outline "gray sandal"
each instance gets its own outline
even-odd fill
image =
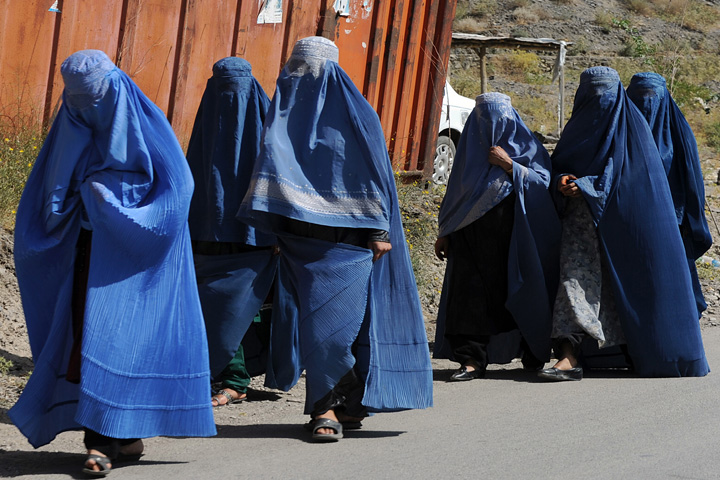
[[[318,418],[313,421],[312,439],[319,442],[334,442],[343,438],[343,425],[340,423],[327,418]],[[336,433],[332,434],[322,433],[318,433],[317,431],[322,428],[333,429]]]
[[[100,470],[94,470],[85,466],[82,471],[85,474],[97,477],[105,477],[110,473],[112,469],[110,465],[112,463],[111,459],[105,456],[101,455],[93,454],[89,454],[85,462],[86,466],[89,460],[93,460]]]
[[[231,395],[227,390],[221,388],[216,394],[212,396],[211,401],[215,399],[220,396],[224,396],[228,401],[224,404],[220,404],[219,399],[217,401],[219,405],[213,405],[213,407],[216,407],[244,402],[247,398],[247,395],[236,398]]]

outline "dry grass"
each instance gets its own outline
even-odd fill
[[[512,99],[513,105],[524,122],[530,130],[539,132],[544,134],[553,133],[557,133],[558,126],[557,117],[557,102],[551,102],[544,98],[538,96],[522,95],[514,95]]]
[[[541,59],[536,53],[520,50],[516,50],[508,53],[502,53],[493,57],[492,62],[493,69],[502,73],[513,81],[536,84],[548,83],[542,81],[543,73],[541,67]]]
[[[540,18],[534,9],[523,7],[514,10],[512,15],[515,21],[516,25],[530,25],[538,23],[540,20]]]
[[[458,0],[455,18],[456,21],[469,17],[476,17],[481,18],[495,14],[499,8],[496,0]]]
[[[453,24],[453,31],[457,32],[472,33],[477,33],[482,31],[485,27],[485,23],[482,21],[474,17],[466,17],[459,20],[455,20]]]
[[[595,13],[595,18],[594,23],[599,26],[605,29],[610,30],[613,26],[613,15],[609,12],[604,10],[600,10]]]
[[[463,96],[474,98],[481,92],[481,76],[479,68],[472,69],[454,70],[449,80],[456,92]]]
[[[524,8],[528,7],[532,4],[530,0],[510,0],[506,5],[506,7],[511,9]]]
[[[709,5],[703,1],[699,0],[624,0],[626,7],[632,12],[638,15],[660,18],[664,20],[695,31],[703,33],[717,27],[720,22],[720,12],[717,7]]]

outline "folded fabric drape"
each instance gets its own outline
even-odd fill
[[[103,52],[91,50],[73,53],[60,68],[67,86],[60,109],[29,178],[18,209],[15,236],[15,260],[35,368],[17,404],[9,412],[9,416],[35,448],[49,442],[61,431],[85,427],[111,438],[140,438],[160,435],[205,436],[216,434],[210,403],[208,353],[194,270],[186,216],[194,184],[182,151],[165,116]],[[81,226],[93,231],[83,332],[80,385],[64,380],[72,344],[71,299],[76,245]]]
[[[424,408],[432,405],[432,375],[427,341],[417,289],[401,222],[393,173],[378,116],[339,65],[320,49],[310,49],[307,62],[298,61],[303,52],[295,52],[280,75],[265,125],[261,150],[255,165],[250,187],[238,213],[242,220],[262,230],[271,231],[280,237],[281,255],[275,299],[290,308],[274,308],[271,350],[273,377],[277,386],[286,389],[293,385],[302,369],[317,365],[327,377],[322,386],[310,388],[312,397],[322,398],[347,372],[352,346],[358,335],[358,319],[366,319],[368,350],[355,356],[358,370],[366,372],[366,388],[363,403],[371,411],[387,411],[411,408]],[[389,232],[392,250],[374,263],[369,249],[287,235],[282,228],[285,218],[331,227],[376,229]],[[315,37],[311,42],[326,44],[337,52],[337,48],[328,40]],[[321,297],[333,304],[315,308]],[[316,259],[328,269],[322,269],[306,259]],[[343,267],[346,261],[356,264],[351,270]],[[299,295],[309,289],[312,295]]]
[[[563,174],[572,174],[590,208],[600,241],[600,245],[612,284],[619,315],[636,372],[644,376],[703,376],[709,371],[704,352],[692,286],[670,190],[661,158],[646,120],[628,97],[616,71],[608,67],[591,67],[583,72],[574,102],[573,112],[552,155],[552,164],[556,179]],[[563,208],[564,198],[558,193],[555,181],[549,190],[556,196],[558,207]]]
[[[536,358],[549,360],[552,304],[557,284],[560,225],[552,200],[547,190],[550,179],[550,157],[545,148],[527,127],[514,109],[508,96],[496,91],[478,96],[476,106],[463,129],[446,193],[439,212],[439,236],[446,236],[475,222],[509,195],[516,195],[508,261],[508,296],[505,306],[512,314],[524,339]],[[507,363],[515,357],[519,348],[519,338],[505,334],[492,336],[488,345],[489,363]],[[453,259],[449,257],[436,330],[435,357],[444,358],[450,355],[444,336],[445,317],[449,292],[447,280],[453,271]],[[501,146],[513,161],[512,179],[499,167],[487,162],[491,146]]]
[[[697,274],[695,263],[712,245],[712,239],[705,215],[705,196],[702,172],[696,140],[691,128],[667,88],[665,79],[661,75],[651,72],[644,72],[633,75],[627,90],[628,96],[639,109],[648,122],[661,157],[670,188],[678,224],[680,228],[689,268],[699,316],[707,308]]]

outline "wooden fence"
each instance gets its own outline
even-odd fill
[[[226,56],[241,56],[252,64],[253,72],[269,95],[273,96],[275,80],[298,38],[319,34],[335,41],[340,50],[340,64],[379,114],[394,166],[412,177],[431,174],[444,83],[451,42],[451,27],[457,0],[43,0],[0,0],[0,133],[7,136],[30,130],[34,131],[50,123],[60,101],[63,85],[59,70],[60,63],[74,51],[93,48],[105,51],[140,87],[166,113],[183,145],[187,142],[202,94],[213,63]]]

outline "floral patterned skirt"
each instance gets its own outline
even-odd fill
[[[597,340],[600,348],[626,343],[616,308],[610,278],[601,255],[598,237],[591,213],[585,200],[581,198],[568,198],[566,211],[562,221],[560,272],[560,282],[554,305],[552,338],[561,338],[584,333]]]

